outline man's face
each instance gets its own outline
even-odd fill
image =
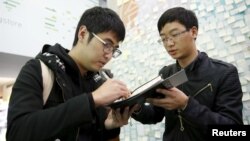
[[[196,35],[194,36],[192,30],[194,29],[187,30],[183,25],[178,22],[172,22],[164,25],[164,26],[160,32],[161,41],[169,55],[173,58],[179,60],[177,59],[181,59],[185,58],[191,54],[194,49],[196,49],[195,46],[194,38],[196,37]]]
[[[113,50],[117,49],[118,45],[118,42],[114,33],[112,32],[105,32],[96,34],[94,33],[89,32],[88,34],[92,34],[93,36],[93,37],[89,42],[85,44],[85,48],[84,46],[83,49],[82,54],[83,52],[82,59],[81,58],[84,68],[87,70],[93,71],[97,71],[104,67],[111,59],[113,54]]]

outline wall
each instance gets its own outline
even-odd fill
[[[119,0],[118,11],[126,23],[127,32],[125,41],[122,45],[121,49],[123,52],[122,56],[112,61],[107,67],[111,68],[116,78],[125,82],[129,88],[133,89],[144,83],[157,75],[159,69],[164,66],[174,62],[174,60],[169,57],[163,47],[157,43],[159,36],[157,28],[157,23],[158,19],[163,12],[169,8],[175,6],[182,6],[192,10],[197,14],[199,21],[199,33],[197,41],[197,45],[199,50],[207,52],[210,57],[224,60],[233,64],[238,68],[241,83],[244,94],[243,98],[244,106],[243,112],[245,124],[250,124],[250,39],[250,0],[209,0],[207,1],[191,0],[124,0],[123,3]],[[143,141],[150,141],[161,140],[164,127],[164,122],[154,125],[143,125],[131,119],[131,125],[125,126],[122,130],[121,138],[126,141],[132,140]]]
[[[99,4],[99,0],[75,0],[71,1],[63,0],[65,1],[57,0],[38,0],[34,1],[30,0],[3,0],[0,4],[0,32],[1,30],[0,39],[1,39],[0,46],[0,52],[4,52],[8,53],[15,54],[32,57],[36,55],[40,51],[42,46],[46,43],[50,44],[54,44],[57,42],[70,49],[72,46],[74,35],[75,30],[78,21],[81,15],[86,9]]]

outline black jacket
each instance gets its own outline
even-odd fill
[[[229,124],[243,124],[242,117],[242,95],[243,95],[236,67],[230,64],[217,60],[209,58],[205,53],[199,51],[199,54],[195,61],[185,68],[186,73],[189,81],[177,87],[189,97],[188,105],[184,111],[176,110],[165,110],[159,107],[147,106],[143,106],[141,112],[137,115],[133,115],[133,118],[145,124],[151,124],[159,122],[165,117],[165,129],[163,137],[163,141],[202,141],[206,140],[206,133],[208,125]],[[165,67],[160,70],[160,74],[166,77],[180,70],[181,68],[178,63]]]
[[[107,116],[107,110],[103,107],[95,108],[93,99],[91,93],[94,90],[104,82],[94,79],[98,74],[94,72],[90,72],[84,77],[81,76],[77,66],[70,56],[67,53],[69,52],[58,44],[54,46],[45,45],[41,53],[36,58],[29,61],[24,65],[15,82],[10,99],[7,120],[7,131],[6,135],[7,141],[51,141],[59,138],[62,141],[94,140],[99,141],[108,139],[117,136],[121,132],[119,128],[111,130],[106,130],[103,123]],[[43,83],[40,63],[38,59],[42,60],[54,73],[55,79],[54,84],[48,99],[45,105],[43,105],[43,100],[42,96],[43,88]]]

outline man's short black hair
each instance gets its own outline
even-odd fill
[[[117,14],[117,13],[112,10],[108,8],[105,8],[97,6],[86,10],[81,17],[77,26],[77,28],[75,32],[75,36],[73,44],[73,46],[75,46],[78,40],[78,32],[81,26],[84,25],[86,26],[88,31],[97,34],[99,33],[111,31],[115,33],[118,40],[119,41],[123,41],[125,37],[125,28],[124,24],[120,18]],[[90,34],[89,41],[94,37],[92,36],[94,35]]]
[[[182,7],[176,7],[169,9],[162,14],[158,21],[157,27],[158,25],[158,31],[160,32],[164,26],[165,24],[173,22],[178,22],[186,27],[187,31],[188,30],[194,26],[198,28],[198,20],[194,12],[190,10],[188,10]]]

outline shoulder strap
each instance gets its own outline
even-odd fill
[[[54,81],[54,75],[51,69],[49,68],[48,67],[48,66],[44,64],[44,62],[40,60],[42,74],[43,82],[43,96],[44,106],[48,98],[52,88]]]

